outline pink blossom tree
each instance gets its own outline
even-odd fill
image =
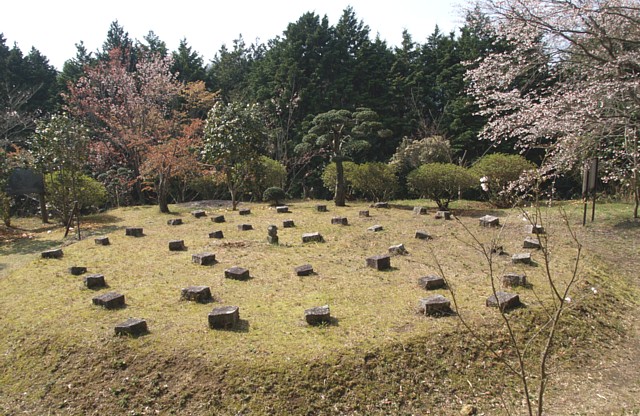
[[[471,93],[479,103],[480,113],[489,119],[480,136],[498,143],[505,140],[513,140],[522,151],[542,147],[546,153],[540,172],[545,177],[564,173],[591,157],[599,157],[604,171],[602,179],[617,181],[629,189],[635,200],[634,217],[638,217],[640,201],[640,181],[638,175],[640,160],[640,7],[636,0],[484,0],[482,10],[490,16],[499,39],[510,46],[506,52],[492,54],[470,66],[467,76]]]

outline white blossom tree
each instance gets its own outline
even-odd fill
[[[640,5],[637,0],[485,0],[481,7],[491,18],[500,41],[506,41],[510,46],[506,52],[491,54],[467,73],[470,92],[478,101],[481,113],[489,120],[481,134],[483,138],[497,142],[512,139],[520,149],[545,148],[546,156],[540,172],[544,176],[557,175],[574,168],[589,157],[599,157],[604,170],[602,180],[615,180],[628,187],[635,200],[634,217],[638,218],[638,207],[640,203],[639,157],[640,109]]]

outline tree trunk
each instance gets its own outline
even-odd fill
[[[336,166],[336,183],[334,199],[336,206],[346,206],[346,196],[344,174],[344,170],[342,160],[342,158],[334,158]]]
[[[41,219],[43,224],[47,224],[49,223],[48,218],[48,214],[47,210],[46,203],[45,193],[41,193],[40,195],[39,193],[39,198],[41,213]]]
[[[164,175],[160,175],[158,180],[157,189],[157,193],[159,209],[161,213],[170,213],[167,200],[168,199],[165,180],[163,176]]]

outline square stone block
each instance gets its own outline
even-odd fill
[[[142,237],[143,235],[143,228],[141,227],[127,227],[125,230],[125,236]]]
[[[327,212],[327,205],[316,205],[316,207],[315,207],[317,212]]]
[[[125,295],[114,292],[109,292],[104,294],[97,296],[92,299],[94,305],[102,306],[107,309],[113,309],[120,308],[125,306]]]
[[[523,243],[523,248],[534,249],[540,249],[541,245],[539,239],[531,237],[526,237]]]
[[[374,225],[366,229],[369,231],[374,232],[379,232],[383,230],[383,226],[379,225]]]
[[[246,280],[250,277],[248,269],[236,266],[234,266],[224,271],[224,277],[227,278],[238,280]]]
[[[213,238],[220,239],[224,238],[223,231],[219,230],[215,231],[214,231],[210,233],[209,234],[209,238]]]
[[[238,324],[239,320],[239,306],[225,306],[223,307],[214,308],[208,315],[208,321],[210,328],[215,329],[228,329],[232,328]]]
[[[393,245],[388,248],[389,253],[395,255],[404,255],[409,254],[403,244],[396,244],[398,245]]]
[[[359,217],[369,217],[370,215],[369,210],[363,210],[359,211]]]
[[[283,228],[291,228],[295,227],[295,224],[293,219],[283,220]]]
[[[391,268],[390,261],[390,255],[386,254],[382,255],[378,255],[369,257],[366,260],[366,266],[374,268],[380,271],[389,269]]]
[[[244,208],[246,209],[240,209],[239,211],[239,215],[243,216],[250,215],[252,210]]]
[[[530,225],[525,225],[525,232],[532,234],[540,235],[545,233],[544,227],[538,225],[528,224]]]
[[[206,217],[206,212],[203,210],[195,210],[191,212],[191,216],[192,215],[196,218]]]
[[[443,277],[432,275],[421,277],[417,280],[419,285],[426,290],[440,289],[445,287],[445,281]]]
[[[415,237],[416,239],[427,240],[431,240],[432,238],[426,231],[418,230],[417,232],[416,230]]]
[[[389,206],[388,202],[377,202],[373,204],[374,209],[375,208],[389,208]]]
[[[276,213],[289,213],[289,207],[287,206],[280,206],[276,207]]]
[[[494,295],[493,293],[486,301],[486,307],[499,307],[503,312],[516,307],[520,305],[519,295],[500,291],[499,291]]]
[[[307,276],[311,275],[314,271],[312,265],[308,264],[303,264],[305,265],[298,266],[294,268],[294,270],[297,276]]]
[[[100,245],[109,245],[110,243],[109,238],[105,236],[101,236],[103,237],[98,237],[94,239],[95,244]]]
[[[78,276],[83,274],[87,272],[87,268],[82,266],[71,266],[69,269],[69,273],[73,275]]]
[[[437,211],[435,215],[435,219],[439,219],[450,220],[452,219],[452,215],[451,211]]]
[[[41,257],[47,259],[59,259],[63,257],[63,252],[61,248],[57,248],[59,249],[54,249],[48,250],[41,252]]]
[[[435,316],[446,315],[452,313],[450,306],[450,301],[442,295],[436,295],[421,299],[420,299],[418,307],[418,312],[426,315]]]
[[[212,295],[209,286],[189,286],[181,290],[181,299],[189,301],[194,301],[198,303],[206,303],[212,301]]]
[[[331,220],[331,224],[342,225],[348,225],[348,221],[346,217],[333,217]]]
[[[303,243],[312,242],[322,242],[324,241],[322,236],[319,232],[316,232],[312,233],[306,233],[302,235],[302,241]]]
[[[224,215],[218,215],[211,218],[212,222],[217,223],[223,223],[226,221]]]
[[[186,248],[184,244],[184,240],[170,240],[168,246],[170,251],[179,251],[186,250]]]
[[[427,213],[427,207],[417,206],[413,208],[413,214],[416,215],[426,215]]]
[[[502,285],[506,287],[527,286],[526,274],[511,273],[507,273],[502,276]]]
[[[244,231],[253,230],[253,228],[251,224],[239,224],[238,223],[237,228],[240,231]]]
[[[270,236],[277,236],[277,231],[278,229],[276,225],[269,225],[267,228],[267,234]]]
[[[326,324],[330,323],[330,309],[328,305],[319,306],[304,310],[305,318],[306,322],[310,325],[315,325]]]
[[[181,218],[177,218],[175,219],[169,219],[167,222],[167,224],[173,226],[182,225],[183,223],[182,219]]]
[[[92,274],[85,276],[83,280],[84,284],[87,288],[92,289],[102,288],[106,286],[104,275],[100,274]]]
[[[146,320],[142,319],[134,318],[130,318],[125,321],[115,326],[115,335],[122,335],[137,336],[145,334],[148,332],[148,328]]]
[[[216,262],[215,254],[210,252],[206,252],[204,253],[193,254],[192,257],[192,262],[203,266],[215,264]]]
[[[489,215],[485,215],[479,219],[479,222],[480,226],[489,227],[497,227],[500,225],[499,222],[499,218],[494,216]]]
[[[532,262],[531,254],[529,253],[517,253],[512,255],[512,263],[515,264],[531,264]]]

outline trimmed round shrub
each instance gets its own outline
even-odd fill
[[[263,196],[263,201],[270,201],[274,205],[279,205],[279,201],[286,199],[286,195],[283,189],[276,187],[269,187],[264,191]]]
[[[470,188],[475,185],[475,178],[467,169],[457,165],[449,163],[432,163],[423,165],[409,173],[407,180],[408,188],[418,196],[428,198],[437,203],[439,210],[447,210],[450,202],[458,193]]]
[[[509,191],[509,187],[511,183],[517,181],[525,171],[535,169],[535,165],[519,155],[514,155],[498,153],[482,157],[474,164],[471,170],[476,178],[477,182],[486,194],[490,203],[499,208],[506,208],[513,205],[514,193]]]

